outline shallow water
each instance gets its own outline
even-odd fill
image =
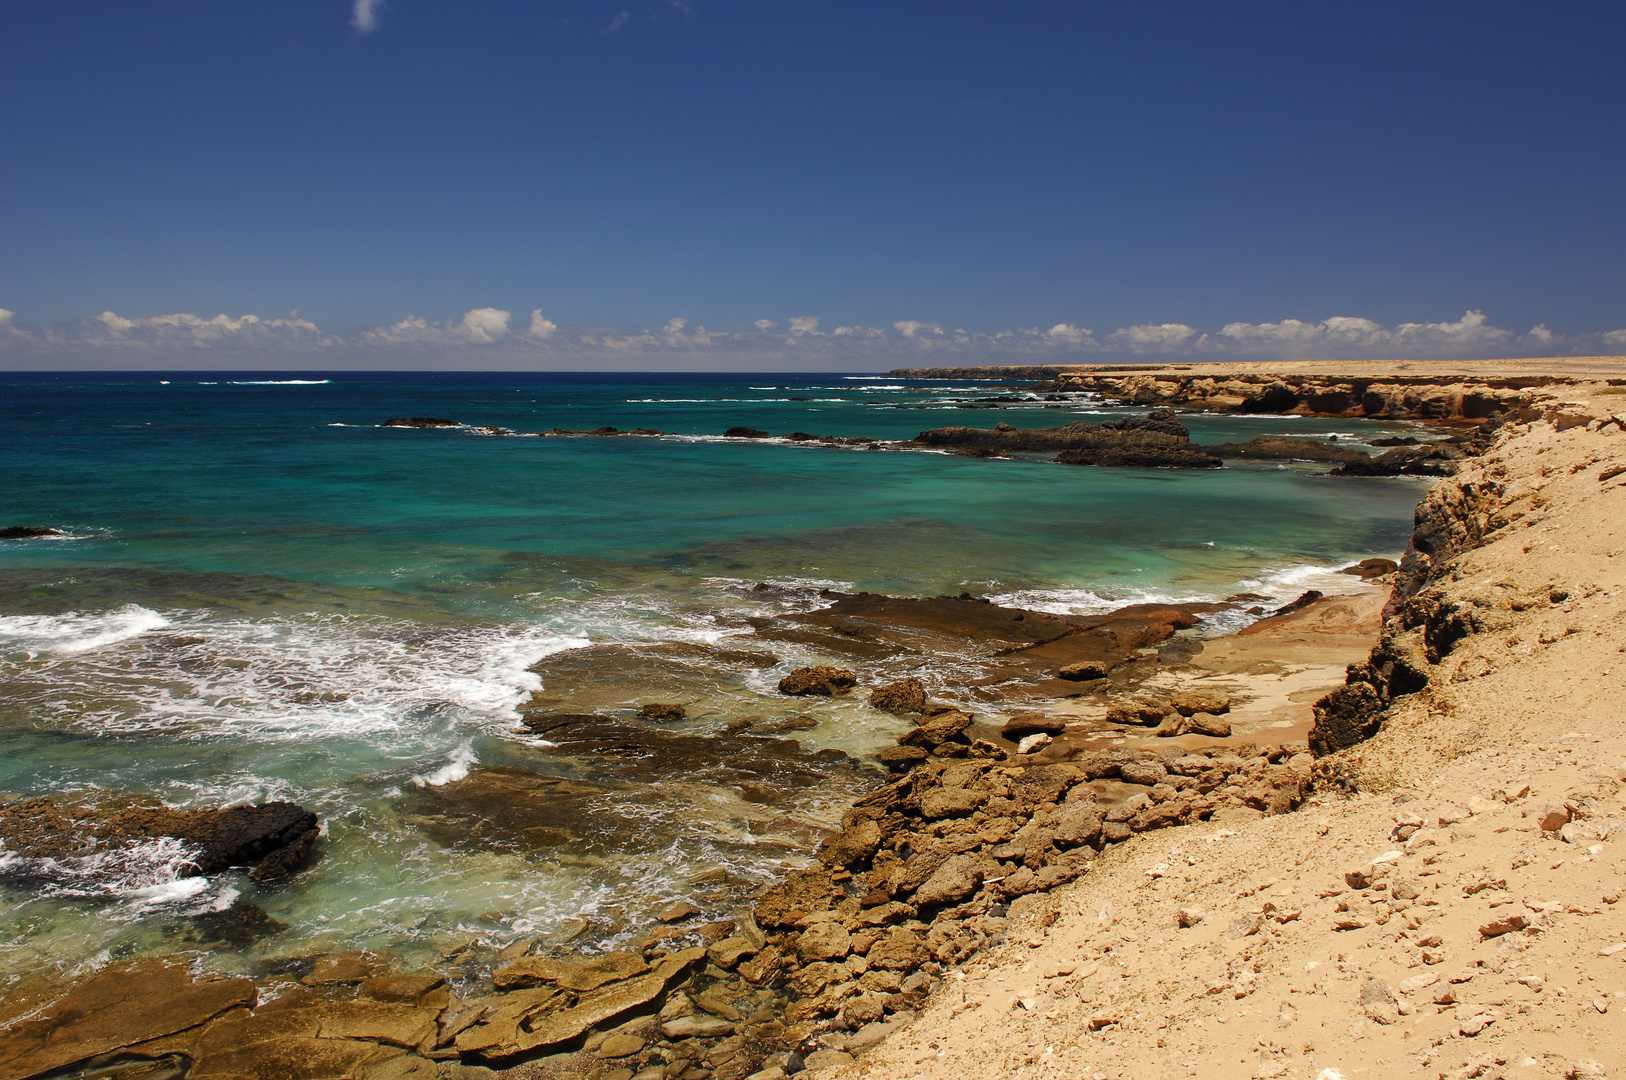
[[[0,544],[0,793],[135,791],[188,807],[291,798],[322,815],[327,833],[317,861],[287,884],[260,887],[237,875],[176,879],[177,854],[155,848],[45,874],[0,851],[0,953],[11,971],[148,949],[232,943],[240,964],[310,948],[372,945],[419,958],[459,937],[627,932],[656,897],[687,896],[718,915],[743,891],[809,851],[811,840],[874,775],[854,761],[816,763],[827,783],[756,802],[727,784],[640,784],[557,754],[518,726],[516,710],[543,682],[530,668],[545,657],[592,644],[670,642],[755,648],[741,619],[818,604],[819,587],[926,595],[969,590],[1048,611],[1094,611],[1149,598],[1218,598],[1244,589],[1281,598],[1349,581],[1329,569],[1403,548],[1421,484],[1410,480],[1338,480],[1310,467],[1258,465],[1203,471],[1068,468],[1047,463],[716,439],[728,426],[895,439],[947,424],[1046,426],[1108,414],[1097,402],[987,402],[1011,387],[822,376],[265,375],[0,376],[0,524],[51,524],[74,538]],[[771,690],[786,669],[819,657],[777,644],[775,667],[680,670],[705,707],[681,729],[704,733],[739,715],[808,712],[819,724],[796,736],[807,752],[836,748],[861,761],[896,735],[899,722],[854,700],[787,702]],[[481,767],[511,768],[586,786],[556,795],[567,840],[531,845],[479,841],[435,793]],[[1399,426],[1308,419],[1187,417],[1199,443],[1282,434],[1375,438]],[[669,437],[493,438],[461,430],[380,429],[386,417],[425,415],[518,430],[656,427]],[[633,701],[644,675],[599,669],[576,674],[601,701]],[[284,929],[243,934],[220,913],[252,902]],[[730,887],[694,886],[689,878],[720,866],[732,875]],[[580,831],[597,814],[615,828]],[[1235,611],[1206,628],[1235,628]]]

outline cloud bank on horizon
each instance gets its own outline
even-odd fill
[[[1539,324],[1522,333],[1492,325],[1482,311],[1471,310],[1452,322],[1407,322],[1388,327],[1365,317],[1335,316],[1318,321],[1232,322],[1208,331],[1182,323],[1138,324],[1103,333],[1066,322],[1047,327],[974,332],[906,318],[885,327],[842,325],[825,328],[817,315],[756,320],[750,327],[712,330],[676,316],[657,329],[559,325],[535,308],[526,318],[495,307],[481,307],[440,322],[412,314],[394,323],[350,332],[330,332],[293,312],[285,316],[168,314],[131,318],[107,310],[91,318],[42,326],[17,321],[14,311],[0,307],[0,368],[250,367],[255,368],[469,368],[740,370],[877,370],[908,365],[1099,362],[1134,359],[1272,359],[1473,358],[1626,354],[1626,330],[1564,335]]]

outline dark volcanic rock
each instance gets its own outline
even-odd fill
[[[206,874],[234,867],[246,868],[257,881],[291,874],[303,862],[318,834],[317,816],[294,804],[282,802],[217,810],[179,810],[156,804],[131,801],[67,804],[46,798],[21,799],[0,809],[0,837],[5,847],[26,859],[59,859],[76,857],[164,836],[182,841],[191,850],[191,871]]]
[[[735,426],[728,429],[723,433],[724,437],[736,438],[763,439],[772,437],[768,432],[745,426]]]
[[[24,540],[65,536],[69,534],[55,528],[39,526],[11,526],[0,529],[0,540],[20,541]]]
[[[408,418],[391,418],[385,421],[383,427],[431,428],[453,428],[462,426],[456,421],[432,417],[419,416]]]

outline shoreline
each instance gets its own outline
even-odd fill
[[[842,925],[848,944],[844,957],[861,957],[861,962],[836,964],[834,954],[840,946],[840,936],[831,925],[848,921],[842,917],[809,919],[808,916],[819,913],[809,910],[809,897],[797,894],[793,877],[757,905],[759,922],[763,903],[771,904],[777,895],[783,902],[779,905],[780,917],[801,913],[789,922],[776,924],[777,934],[763,933],[755,921],[744,920],[734,928],[737,933],[709,942],[706,947],[694,946],[660,953],[661,949],[649,948],[641,958],[629,958],[622,969],[603,972],[615,976],[579,992],[585,1000],[595,993],[612,997],[619,992],[624,996],[597,1006],[599,1013],[613,1004],[622,1003],[623,1007],[619,1011],[611,1012],[603,1020],[591,1022],[583,1031],[554,1042],[538,1042],[541,1047],[572,1043],[582,1039],[580,1050],[574,1051],[567,1062],[561,1055],[539,1062],[515,1066],[507,1075],[530,1076],[530,1075],[584,1075],[610,1077],[626,1070],[628,1076],[643,1074],[648,1068],[635,1071],[621,1064],[628,1056],[598,1053],[610,1039],[636,1040],[648,1044],[650,1042],[664,1042],[677,1047],[686,1040],[702,1040],[689,1047],[697,1056],[675,1060],[688,1060],[690,1070],[703,1070],[721,1076],[747,1075],[740,1071],[746,1064],[754,1065],[758,1062],[744,1060],[765,1047],[760,1040],[749,1044],[734,1031],[742,1022],[754,1021],[756,1016],[739,1007],[739,999],[731,1003],[726,998],[734,990],[734,984],[742,981],[737,973],[742,966],[754,963],[770,948],[783,957],[787,954],[781,946],[788,946],[804,990],[820,979],[837,976],[833,966],[842,966],[845,973],[840,979],[828,980],[813,993],[803,993],[798,1002],[822,1001],[820,1006],[836,1004],[834,1015],[842,1018],[839,1024],[793,1018],[792,1024],[811,1023],[807,1030],[781,1031],[782,1041],[795,1041],[799,1062],[786,1061],[784,1064],[800,1064],[819,1070],[821,1067],[839,1068],[849,1063],[836,1057],[849,1057],[848,1050],[859,1050],[862,1038],[855,1042],[848,1034],[860,1034],[866,1027],[856,1022],[868,1017],[867,1024],[885,1023],[885,1016],[912,1013],[916,1008],[925,1008],[926,1013],[901,1033],[898,1028],[869,1034],[870,1046],[877,1046],[868,1056],[860,1058],[856,1068],[867,1070],[895,1067],[895,1053],[890,1047],[895,1039],[922,1042],[937,1013],[941,1011],[944,996],[940,991],[934,998],[932,991],[935,989],[933,982],[942,975],[964,974],[964,969],[953,969],[953,966],[980,963],[976,958],[993,952],[979,952],[978,950],[1008,948],[990,940],[1002,936],[1008,940],[1019,934],[1030,921],[1041,921],[1048,916],[1050,900],[1071,895],[1070,890],[1088,889],[1111,875],[1102,872],[1109,867],[1138,858],[1139,851],[1148,844],[1164,844],[1175,842],[1172,838],[1193,829],[1213,833],[1214,825],[1187,825],[1183,828],[1165,829],[1155,835],[1152,829],[1136,829],[1131,826],[1124,829],[1125,838],[1132,834],[1134,838],[1125,843],[1104,843],[1098,855],[1087,839],[1070,846],[1065,839],[1059,845],[1052,841],[1049,849],[1061,857],[1049,866],[1044,865],[1049,852],[1039,852],[1037,869],[1031,865],[1025,867],[1035,879],[1046,869],[1054,869],[1050,890],[1020,893],[1009,900],[1022,900],[1020,904],[1011,903],[1005,913],[992,917],[1008,925],[996,927],[985,924],[975,930],[982,938],[972,944],[971,951],[953,960],[935,959],[938,946],[932,946],[932,959],[922,959],[920,949],[926,947],[931,923],[923,926],[925,934],[904,925],[915,920],[916,911],[907,915],[894,909],[895,924],[882,919],[873,926],[892,926],[885,935],[875,934],[875,940],[861,943],[865,947],[855,950],[853,938],[865,932],[862,925],[849,929]],[[1372,592],[1367,591],[1363,611],[1352,610],[1363,606],[1351,601],[1314,606],[1267,622],[1276,622],[1276,626],[1255,632],[1205,640],[1203,652],[1186,658],[1197,671],[1223,669],[1226,663],[1225,653],[1230,652],[1229,662],[1238,669],[1261,669],[1275,663],[1278,666],[1293,666],[1281,664],[1284,652],[1289,652],[1291,648],[1299,648],[1304,655],[1298,657],[1308,661],[1308,652],[1321,648],[1325,654],[1316,671],[1304,674],[1317,666],[1310,663],[1294,674],[1301,678],[1289,687],[1284,688],[1270,708],[1294,713],[1299,726],[1291,728],[1296,737],[1301,729],[1309,735],[1304,713],[1313,707],[1309,700],[1299,700],[1328,686],[1329,672],[1338,672],[1332,683],[1341,682],[1341,666],[1336,660],[1345,656],[1357,662],[1367,654],[1378,627]],[[975,823],[978,833],[993,818],[984,817],[982,822],[974,821],[989,800],[1004,799],[1015,803],[1015,809],[1029,803],[1029,822],[1040,811],[1056,803],[1056,794],[1082,785],[1097,785],[1089,789],[1096,794],[1092,799],[1080,799],[1078,805],[1082,806],[1086,801],[1107,812],[1097,815],[1099,829],[1112,824],[1127,824],[1130,815],[1123,822],[1111,822],[1112,810],[1130,800],[1112,796],[1118,794],[1110,785],[1124,786],[1123,777],[1108,775],[1115,768],[1120,774],[1125,764],[1141,764],[1144,755],[1129,750],[1113,751],[1093,744],[1088,737],[1073,739],[1073,732],[1065,731],[1055,743],[1053,752],[1049,746],[1025,763],[1021,771],[1025,774],[1032,769],[1078,768],[1075,762],[1085,760],[1099,764],[1109,770],[1099,776],[1074,778],[1072,783],[1040,785],[1039,798],[1030,798],[1025,800],[1014,790],[1011,795],[991,793],[968,815],[963,806],[958,810],[945,804],[928,812],[919,803],[924,795],[945,795],[951,790],[973,790],[976,785],[936,783],[954,769],[962,769],[960,775],[974,762],[980,778],[1004,775],[1001,771],[1013,768],[1016,764],[1004,765],[998,758],[989,757],[987,759],[970,758],[970,752],[965,757],[946,757],[944,763],[931,762],[935,770],[931,775],[916,770],[916,780],[905,779],[912,787],[920,785],[922,780],[935,781],[923,788],[909,791],[912,802],[906,812],[898,811],[901,818],[937,823],[950,822],[950,828],[939,830],[943,835],[932,834],[930,827],[923,834],[913,825],[907,826],[913,835],[932,835],[943,840],[945,836],[966,836],[968,832],[953,823]],[[343,1002],[324,1000],[319,1007],[315,1004],[310,1005],[310,1012],[321,1012],[323,1017],[341,1014],[350,1017],[331,1030],[336,1034],[347,1023],[354,1034],[345,1037],[370,1043],[374,1046],[392,1046],[401,1051],[382,1057],[372,1064],[382,1071],[387,1068],[399,1075],[417,1075],[401,1071],[409,1062],[404,1059],[413,1057],[432,1062],[438,1056],[444,1063],[460,1056],[467,1061],[473,1048],[471,1039],[458,1040],[458,1036],[480,1026],[489,1026],[499,1019],[495,1014],[487,1013],[470,1020],[461,1032],[452,1033],[452,1044],[454,1048],[462,1043],[470,1043],[470,1051],[448,1055],[432,1046],[425,1048],[425,1036],[410,1044],[419,1051],[416,1055],[407,1053],[398,1031],[393,1040],[378,1034],[378,1028],[369,1029],[356,1016],[363,1016],[368,1022],[383,1022],[379,1010],[372,1006],[395,1006],[394,1023],[404,1023],[405,1012],[439,1011],[436,1044],[446,1035],[445,1021],[453,1025],[467,1018],[468,1010],[455,1010],[449,1003],[438,1010],[431,1010],[431,1003],[439,1000],[435,995],[446,991],[438,985],[428,987],[427,984],[419,983],[416,996],[400,997],[406,994],[400,987],[373,986],[371,990],[361,979],[370,976],[373,979],[410,978],[383,975],[374,962],[363,957],[352,960],[348,969],[327,974],[334,977],[328,982],[318,978],[306,993],[354,994],[354,990],[322,990],[320,988],[360,987],[360,995],[349,1000],[350,1009],[334,1011]],[[598,975],[584,975],[582,968],[558,968],[550,978],[546,967],[547,960],[536,957],[531,966],[542,965],[541,974],[527,976],[528,986],[516,976],[514,996],[530,995],[531,1008],[511,1018],[514,1038],[519,1038],[526,1025],[542,1021],[544,1027],[558,1017],[576,1014],[584,1007],[581,1000],[563,1012],[549,1011],[547,1000],[558,997],[562,988],[571,980],[592,982]],[[1262,771],[1279,770],[1271,775],[1270,794],[1259,794],[1267,808],[1276,809],[1283,798],[1291,804],[1302,798],[1310,771],[1305,762],[1295,767],[1286,760],[1296,755],[1285,753],[1277,763],[1269,763],[1269,755],[1266,755],[1266,767]],[[1168,736],[1166,739],[1147,734],[1137,741],[1154,746],[1180,747],[1183,751],[1215,744],[1202,742],[1202,737]],[[1262,817],[1262,813],[1219,819],[1226,829],[1264,828],[1265,824],[1286,819],[1278,816]],[[1156,679],[1142,680],[1116,688],[1112,696],[1127,697],[1160,689]],[[946,879],[937,886],[939,892],[944,896],[935,907],[966,902],[951,895],[960,886]],[[173,1039],[167,1045],[152,1044],[142,1048],[141,1052],[156,1052],[164,1049],[179,1055],[195,1044]],[[1359,771],[1336,774],[1344,785],[1359,788],[1372,782]],[[865,907],[861,898],[848,895],[847,900],[858,900],[857,910],[841,913],[849,917],[899,902],[891,899]],[[1542,427],[1550,424],[1555,430],[1559,422],[1582,414],[1549,406],[1555,420],[1535,422]],[[852,862],[843,864],[843,868],[825,876],[830,877],[832,887],[858,876],[851,872]],[[1097,864],[1092,871],[1085,870],[1081,883],[1066,887],[1064,875],[1069,871],[1085,869],[1084,864]],[[632,1004],[625,1004],[629,985],[638,984],[638,993],[650,988],[650,997]],[[915,892],[938,874],[943,865],[961,856],[950,853],[929,872],[926,879],[914,885]],[[864,797],[854,807],[855,811],[886,803],[885,797],[878,800],[879,791]],[[451,1072],[453,1065],[439,1065],[436,1071],[421,1075],[485,1075],[465,1068],[463,1073]],[[856,991],[842,991],[839,997],[831,999],[829,988],[842,986],[842,980],[860,985]],[[1071,823],[1073,832],[1066,835],[1084,837],[1089,831],[1088,815],[1084,821]],[[987,845],[991,849],[1009,846],[1026,823],[1013,829],[1011,837]],[[1061,931],[1046,933],[1058,923],[1038,927],[1038,937],[1042,940],[1055,936],[1059,943]],[[299,1036],[317,1042],[333,1042],[333,1037],[323,1038],[320,1020],[313,1034]],[[905,987],[906,978],[887,975],[886,972],[909,971],[908,980],[924,973],[925,978]],[[1079,709],[1068,716],[1077,716],[1083,723],[1094,722],[1093,710]],[[1335,775],[1325,762],[1315,767],[1323,778],[1325,784]],[[1594,432],[1588,429],[1588,423],[1570,424],[1564,431],[1572,433],[1577,429],[1591,436]],[[1228,780],[1233,775],[1251,780],[1259,779],[1244,772],[1227,771],[1217,780]],[[902,1008],[894,1008],[889,1015],[886,1001],[877,1002],[874,997],[900,996],[891,1003]],[[806,950],[801,947],[810,932],[823,925],[826,929],[813,934],[815,940]],[[982,913],[966,912],[976,919],[988,919],[987,909],[1000,906],[998,903],[989,903]],[[755,1010],[771,1009],[772,999],[756,999]],[[1118,1019],[1099,1025],[1095,1030],[1110,1031],[1120,1024]],[[951,956],[959,949],[958,939],[940,942],[951,946],[946,955]],[[985,884],[999,884],[985,881],[991,875],[985,873],[972,889],[972,895]],[[646,1035],[660,1027],[659,1037],[655,1041],[633,1033],[642,1030]],[[1172,772],[1164,766],[1164,777],[1195,778],[1181,772]],[[1277,677],[1274,672],[1254,670],[1252,678]],[[867,956],[879,945],[882,955],[872,964]],[[825,912],[840,912],[843,903],[833,903],[823,909]],[[848,849],[854,847],[848,834],[864,823],[849,826],[846,833]],[[860,866],[866,859],[873,861],[876,853],[862,854],[856,860]],[[974,867],[966,867],[963,861],[960,868],[967,871],[968,880],[976,877]],[[1474,472],[1483,467],[1478,461],[1469,461],[1464,464]],[[282,1008],[294,1012],[298,1001],[287,1001]],[[1335,647],[1325,643],[1334,636],[1345,639]],[[648,1049],[644,1044],[631,1053],[640,1058]],[[250,1018],[277,1010],[264,1006]],[[845,1011],[860,999],[862,1007],[852,1010],[851,1018]],[[1197,675],[1193,681],[1214,680],[1214,675]],[[877,975],[866,987],[862,980],[874,971]],[[817,968],[811,981],[803,976],[809,968]],[[1318,629],[1304,625],[1317,621],[1327,623]],[[1146,751],[1150,759],[1169,756],[1159,755],[1155,750]],[[1009,853],[1027,858],[1027,848]],[[748,971],[764,970],[769,965],[759,963]],[[906,1073],[907,1075],[931,1075],[930,1070]],[[1285,713],[1275,720],[1260,721],[1268,724],[1287,719]],[[666,1075],[665,1066],[671,1065],[674,1059],[665,1058],[662,1075]],[[1353,753],[1356,757],[1341,760],[1368,760],[1359,757],[1359,747]],[[584,1034],[598,1024],[600,1034]],[[650,1003],[660,1002],[660,1012],[654,1012]],[[1089,851],[1088,858],[1067,853]],[[1375,765],[1362,765],[1369,773],[1378,768]],[[575,1073],[561,1073],[560,1070],[569,1067],[577,1070]],[[1229,786],[1224,782],[1218,783],[1210,791]],[[888,812],[897,811],[898,802],[887,807]],[[940,816],[930,816],[938,808],[946,811]],[[841,847],[840,843],[827,845],[827,851]],[[0,1073],[5,1067],[6,1058],[0,1057]],[[1025,1013],[1033,1012],[1027,1005],[1018,1006]],[[728,990],[705,992],[720,985]],[[580,1019],[592,1014],[593,1007],[580,1015]],[[871,822],[880,822],[886,815],[870,818]],[[548,1031],[550,1037],[558,1034],[562,1028]],[[822,1060],[813,1057],[821,1052],[828,1052]],[[834,880],[838,874],[848,874],[842,881]],[[1458,484],[1459,481],[1444,481],[1442,486]],[[1157,806],[1168,805],[1168,798],[1156,803]],[[1177,759],[1192,757],[1190,753],[1177,755]],[[1189,789],[1166,785],[1178,792]],[[303,978],[309,983],[316,970]],[[611,1028],[610,1019],[622,1020]],[[1075,805],[1070,797],[1063,807]],[[670,1007],[675,1000],[688,1003]],[[1017,778],[1005,774],[1007,783]],[[1172,634],[1158,640],[1172,641]],[[730,1040],[742,1040],[729,1048]],[[1341,613],[1336,619],[1331,617],[1335,610]],[[1027,897],[1039,897],[1040,900],[1026,901]],[[906,931],[913,938],[893,931]],[[635,966],[644,968],[641,973],[634,971]],[[726,1055],[718,1047],[733,1051]],[[1424,579],[1433,567],[1425,568]],[[856,849],[862,852],[867,840]],[[444,1015],[447,1010],[453,1010],[453,1016]],[[930,726],[931,717],[928,715],[925,725]],[[761,1023],[776,1022],[769,1017]],[[772,977],[766,977],[765,982],[772,984]],[[535,1036],[535,1029],[529,1029],[529,1035]],[[709,1056],[698,1056],[701,1049]],[[1046,790],[1056,788],[1043,798]],[[240,995],[244,991],[239,986],[236,992]],[[616,1047],[629,1045],[625,1040]],[[928,967],[936,967],[936,972],[928,971]],[[895,988],[890,987],[895,980],[899,985]],[[831,965],[825,968],[817,968],[820,964]],[[1139,786],[1155,788],[1156,784]],[[513,958],[518,963],[526,958]],[[998,833],[1003,827],[990,830]],[[1416,559],[1411,570],[1416,571]],[[1266,626],[1266,623],[1257,623],[1255,626]],[[1114,763],[1106,758],[1118,758]],[[399,996],[390,999],[391,992]],[[364,1034],[364,1031],[372,1031],[373,1035]],[[768,939],[778,937],[777,943]],[[1294,742],[1295,740],[1280,740],[1281,742]],[[1098,755],[1085,759],[1084,755]],[[333,962],[342,967],[342,961]],[[213,1022],[218,1026],[223,1020]],[[887,786],[896,789],[897,784]]]

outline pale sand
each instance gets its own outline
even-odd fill
[[[1324,788],[1298,813],[1224,826],[1209,824],[1146,833],[1104,851],[1092,874],[1043,898],[1013,923],[1009,942],[948,973],[943,988],[915,1021],[852,1064],[807,1072],[806,1077],[1298,1077],[1536,1077],[1626,1075],[1626,920],[1622,785],[1626,774],[1626,475],[1599,482],[1611,465],[1626,466],[1626,431],[1584,422],[1626,412],[1622,391],[1595,384],[1553,388],[1561,402],[1548,420],[1512,427],[1483,459],[1447,484],[1500,484],[1490,510],[1523,515],[1462,558],[1441,588],[1476,611],[1480,627],[1431,671],[1431,687],[1404,700],[1377,738],[1339,757],[1361,792],[1351,797]],[[1232,719],[1301,730],[1311,699],[1372,643],[1377,596],[1323,608],[1342,621],[1334,638],[1306,633],[1293,649],[1291,624],[1213,644],[1194,660],[1218,682],[1244,680],[1258,695]],[[1563,838],[1540,831],[1541,815],[1567,802],[1579,812]],[[1486,938],[1480,928],[1516,914],[1530,929]],[[1399,821],[1416,817],[1427,825],[1404,844],[1391,839]],[[1383,888],[1352,889],[1343,875],[1357,869],[1377,876]],[[1531,373],[1534,363],[1493,362],[1474,373]],[[1203,913],[1194,928],[1176,925],[1182,907]],[[1393,887],[1416,898],[1386,900]]]

